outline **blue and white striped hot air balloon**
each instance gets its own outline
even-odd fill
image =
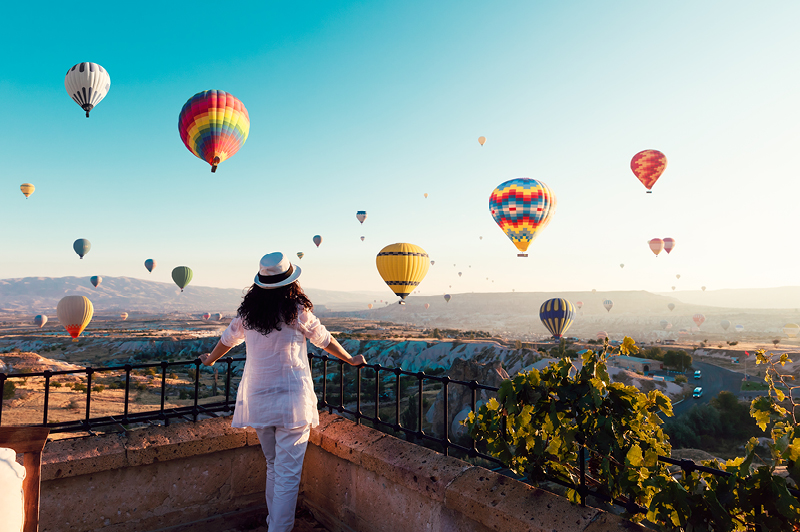
[[[560,339],[571,325],[576,311],[574,305],[566,299],[560,298],[554,298],[546,301],[541,305],[539,313],[540,319],[545,326],[552,334],[554,339]]]

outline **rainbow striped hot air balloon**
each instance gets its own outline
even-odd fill
[[[556,197],[546,184],[529,178],[516,178],[500,184],[491,194],[489,200],[489,206],[491,214],[498,225],[519,250],[518,257],[527,257],[526,251],[530,244],[549,223],[556,207]]]
[[[211,171],[215,172],[219,164],[235,154],[247,140],[250,127],[249,115],[243,103],[231,94],[217,90],[208,90],[197,93],[185,103],[179,115],[178,128],[182,141],[193,154],[211,165]]]
[[[667,160],[664,154],[657,150],[645,150],[636,154],[632,159],[630,165],[631,169],[635,175],[647,189],[647,193],[652,193],[651,189],[662,174],[666,168]]]
[[[546,301],[541,305],[539,313],[540,319],[545,326],[552,334],[554,339],[560,339],[564,333],[568,330],[573,320],[575,312],[575,308],[573,304],[567,300],[562,298],[554,298]]]

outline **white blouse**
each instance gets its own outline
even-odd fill
[[[299,311],[297,320],[292,325],[281,324],[281,330],[274,330],[265,336],[257,331],[244,328],[241,317],[236,316],[221,336],[222,343],[232,348],[245,340],[246,346],[246,360],[241,381],[239,385],[232,427],[250,427],[258,429],[272,426],[288,428],[298,428],[310,424],[316,427],[319,423],[317,404],[307,353],[306,338],[316,346],[323,349],[330,343],[331,335],[314,314],[304,309]]]

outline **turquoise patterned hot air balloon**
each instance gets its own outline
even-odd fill
[[[74,251],[78,254],[81,259],[89,252],[91,248],[91,244],[88,240],[84,238],[80,238],[73,243],[73,247]]]
[[[304,252],[297,252],[297,255],[298,259],[302,259],[304,256]]]
[[[183,290],[190,282],[192,280],[193,274],[192,270],[188,267],[184,266],[178,266],[172,270],[172,277],[177,286],[181,289],[181,293]]]
[[[539,313],[540,319],[545,326],[552,334],[554,339],[560,339],[570,326],[573,320],[575,312],[575,308],[573,304],[567,300],[562,298],[554,298],[546,301],[541,305]]]

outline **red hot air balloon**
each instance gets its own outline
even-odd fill
[[[660,252],[664,249],[664,241],[659,238],[655,238],[647,242],[652,252],[657,256],[658,256]]]
[[[581,301],[577,301],[576,303],[576,307],[580,310],[582,308],[583,304],[583,302]]]
[[[630,165],[631,169],[635,175],[647,189],[647,193],[651,193],[652,187],[663,173],[666,168],[667,160],[665,156],[662,152],[655,150],[645,150],[636,154],[632,159]]]
[[[676,244],[675,239],[671,238],[664,238],[663,240],[664,246],[664,250],[669,254],[674,248]]]
[[[698,328],[700,327],[705,320],[706,319],[704,315],[700,313],[693,315],[693,321],[697,324]]]

